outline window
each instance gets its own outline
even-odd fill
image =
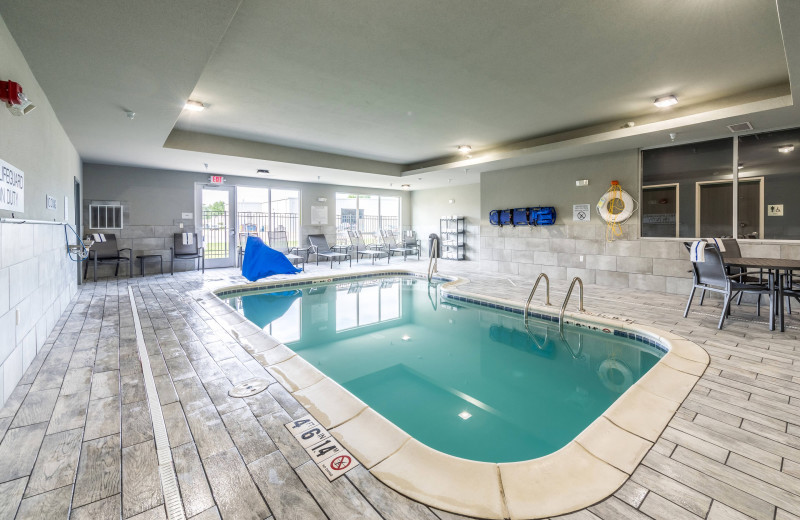
[[[400,230],[400,198],[361,194],[336,193],[336,210],[337,244],[349,244],[347,231],[358,230],[364,234],[365,242],[370,243],[375,242],[380,230],[386,230],[396,232]]]
[[[268,231],[285,231],[289,247],[294,247],[298,245],[299,235],[299,208],[300,204],[299,191],[273,188],[245,187],[241,186],[237,188],[237,204],[236,225],[240,243],[243,243],[248,235],[255,235],[262,239],[265,243],[269,243],[268,236]]]
[[[800,128],[752,134],[731,138],[642,151],[642,237],[735,237],[739,239],[800,239],[800,206],[792,204],[792,195],[800,191]],[[739,159],[734,167],[734,156]]]
[[[123,229],[123,208],[121,204],[116,203],[114,204],[91,204],[89,207],[89,225],[90,229]]]

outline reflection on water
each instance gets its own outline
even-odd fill
[[[455,456],[494,462],[525,460],[554,452],[575,437],[658,360],[661,354],[647,345],[597,331],[567,326],[563,340],[553,322],[530,320],[527,332],[520,315],[446,301],[439,305],[428,293],[427,282],[395,277],[349,283],[317,285],[302,290],[302,298],[292,292],[272,293],[272,301],[263,294],[231,299],[231,303],[314,365],[421,442]]]

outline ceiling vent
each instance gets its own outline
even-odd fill
[[[735,133],[745,131],[753,130],[753,127],[750,122],[739,123],[726,126],[731,132]]]

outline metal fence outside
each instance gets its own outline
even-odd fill
[[[366,245],[380,243],[380,229],[399,232],[399,217],[381,217],[374,215],[369,215],[356,219],[352,216],[337,215],[336,219],[337,241],[337,245],[348,245],[350,244],[347,232],[353,230],[357,229],[361,231],[364,241]]]
[[[266,212],[238,212],[236,216],[236,231],[241,245],[249,234],[257,236],[268,244],[268,231],[286,231],[289,246],[293,247],[297,245],[299,238],[299,215],[295,213],[274,213],[270,214]],[[229,257],[231,235],[228,227],[229,211],[209,211],[202,211],[202,235],[204,239],[205,259],[220,259]]]
[[[206,259],[219,259],[228,257],[230,248],[230,235],[228,227],[228,211],[212,211],[204,210],[202,213],[202,234],[204,241],[204,255]]]

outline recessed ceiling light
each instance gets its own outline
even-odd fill
[[[405,190],[409,190],[411,186],[410,184],[403,184],[402,183],[401,188]]]
[[[198,112],[203,111],[206,107],[201,101],[188,100],[184,105],[184,109],[192,111],[196,111]]]
[[[795,148],[794,145],[786,145],[778,148],[778,151],[782,153],[788,153],[793,152]]]
[[[469,153],[472,149],[473,148],[469,145],[459,145],[457,148],[457,150],[461,153]]]
[[[466,420],[472,417],[472,416],[473,415],[466,411],[463,411],[459,413],[458,416],[464,420]]]
[[[266,169],[258,169],[257,172],[259,174],[266,175],[270,173],[270,170]]]
[[[674,105],[678,103],[678,99],[673,95],[668,95],[670,96],[666,96],[658,98],[654,101],[654,106],[661,108],[668,107]]]

